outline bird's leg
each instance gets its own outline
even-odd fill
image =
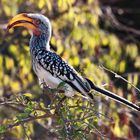
[[[53,88],[52,90],[48,85],[47,86],[45,82],[40,79],[39,80],[39,84],[41,88],[42,90],[43,88],[43,94],[46,90],[47,91],[50,93],[52,93]],[[54,92],[54,91],[53,90],[53,92]]]
[[[45,90],[49,90],[50,92],[51,89],[49,87],[43,80],[39,79],[39,85],[41,88],[42,90],[43,88],[43,92]]]
[[[53,92],[52,92],[52,88],[51,90],[47,84],[46,86],[46,83],[40,79],[39,80],[39,84],[43,92],[44,93],[40,96],[42,97],[44,95],[48,96],[47,97],[47,101],[48,99],[47,107],[49,105],[50,107],[53,103],[54,99],[56,97],[56,93],[54,98],[54,95],[50,94],[45,94],[45,92],[52,93],[55,93]]]
[[[56,89],[52,89],[48,87],[50,86],[47,86],[45,82],[39,79],[39,84],[40,86],[43,90],[43,95],[46,90],[50,93],[53,93],[55,95],[53,96],[52,94],[48,94],[50,101],[49,107],[50,106],[54,103],[54,102],[58,96],[57,97],[57,93],[60,93],[58,92],[62,93],[66,92],[64,90],[64,84],[66,83],[60,83],[60,84]],[[61,107],[63,102],[66,98],[66,96],[64,96],[59,102],[56,108],[58,108],[55,110],[57,110]]]
[[[40,88],[43,89],[44,89],[45,83],[45,82],[40,79],[38,79]]]

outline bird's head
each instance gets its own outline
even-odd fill
[[[51,33],[51,26],[50,22],[48,18],[40,14],[28,13],[21,13],[23,14],[19,14],[12,18],[9,22],[7,27],[8,31],[9,29],[14,27],[21,26],[26,28],[30,30],[31,30],[32,34],[38,36],[42,34],[47,34],[48,37],[50,37]]]

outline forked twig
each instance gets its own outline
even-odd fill
[[[124,81],[129,84],[133,87],[138,91],[140,92],[140,89],[130,82],[123,77],[119,75],[113,71],[107,68],[102,65],[99,66],[99,67],[104,70],[109,72],[115,75],[115,78],[118,78]]]

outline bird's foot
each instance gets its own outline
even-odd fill
[[[39,85],[41,89],[42,89],[48,88],[48,84],[47,86],[45,82],[40,82],[39,80]]]

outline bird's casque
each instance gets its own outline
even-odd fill
[[[50,47],[49,43],[51,36],[51,26],[50,22],[48,18],[40,14],[28,13],[30,14],[24,13],[22,14],[16,15],[8,24],[8,29],[19,26],[22,26],[32,31],[30,42],[30,53],[31,53],[33,69],[36,74],[38,78],[40,83],[44,83],[51,88],[57,88],[60,83],[64,82],[65,84],[63,88],[65,91],[65,95],[69,97],[73,96],[75,94],[75,90],[79,92],[91,101],[93,101],[93,97],[90,91],[93,89],[113,99],[134,109],[138,111],[140,111],[140,107],[125,99],[117,95],[116,95],[109,91],[98,87],[93,82],[86,78],[84,78],[76,72],[76,71],[73,67],[69,65],[59,56],[55,53],[51,51],[50,52]]]

